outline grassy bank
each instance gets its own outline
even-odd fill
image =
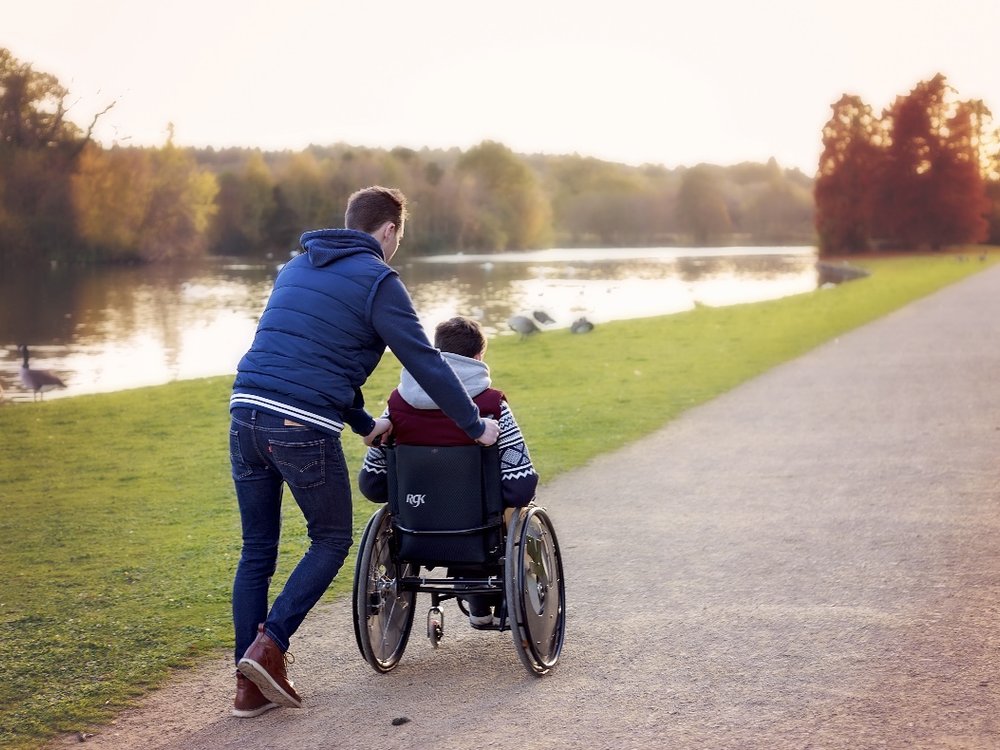
[[[8,440],[0,459],[0,576],[0,622],[5,680],[0,681],[0,744],[30,748],[55,732],[78,730],[105,719],[180,666],[230,646],[229,589],[239,550],[239,529],[226,456],[227,402],[231,377],[222,377],[136,390],[0,408],[0,431]],[[544,481],[656,429],[681,412],[815,346],[984,267],[948,256],[870,260],[871,278],[772,302],[724,308],[700,308],[680,315],[602,325],[585,337],[550,331],[525,341],[505,336],[492,342],[487,356],[497,385],[508,393]],[[296,512],[286,514],[283,552],[274,584],[279,587],[304,548],[304,530]],[[365,389],[371,410],[378,410],[398,377],[398,366],[388,357]],[[352,470],[360,467],[361,442],[350,434],[344,441]],[[356,504],[356,526],[375,508],[361,499]],[[327,598],[350,588],[349,566]]]

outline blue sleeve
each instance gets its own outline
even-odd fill
[[[374,297],[372,307],[372,323],[379,336],[440,409],[448,416],[473,440],[484,434],[485,427],[480,418],[478,409],[451,368],[429,341],[417,316],[408,293],[399,278],[393,274],[382,280]]]
[[[352,429],[352,431],[361,436],[366,436],[375,428],[375,422],[371,415],[364,409],[364,398],[361,390],[356,387],[354,401],[351,408],[347,409],[343,414],[344,420]]]

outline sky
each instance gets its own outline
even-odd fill
[[[1000,4],[992,0],[824,0],[691,0],[684,2],[621,0],[507,0],[491,3],[474,0],[238,0],[45,0],[3,0],[0,45],[38,71],[51,73],[70,91],[71,119],[86,127],[95,113],[114,103],[98,124],[95,136],[103,145],[163,145],[172,124],[177,145],[300,150],[309,144],[466,149],[486,140],[499,141],[519,153],[576,154],[630,164],[658,163],[670,167],[769,160],[814,174],[831,105],[845,93],[858,94],[878,112],[921,81],[943,72],[961,99],[980,99],[1000,109]]]

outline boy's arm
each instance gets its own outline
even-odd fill
[[[359,489],[366,498],[374,502],[384,503],[388,501],[388,486],[386,453],[384,447],[372,445],[368,448],[358,478]],[[383,419],[388,417],[388,410],[382,415]]]
[[[529,504],[534,498],[539,478],[533,466],[525,440],[507,401],[503,399],[501,403],[500,426],[500,435],[498,442],[501,466],[501,485],[504,505],[510,507],[519,507]]]
[[[384,503],[388,501],[388,487],[387,468],[384,449],[382,447],[370,446],[367,451],[358,479],[359,489],[366,498],[373,502]]]

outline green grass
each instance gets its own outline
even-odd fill
[[[228,468],[227,443],[229,376],[122,392],[0,407],[0,430],[7,446],[0,458],[0,634],[4,680],[0,682],[0,745],[14,748],[35,747],[57,732],[81,730],[104,721],[180,667],[231,647],[229,600],[231,579],[239,553],[239,525]],[[871,278],[772,302],[723,308],[699,308],[685,314],[602,325],[586,336],[550,331],[525,341],[503,336],[492,342],[487,356],[496,384],[507,392],[544,481],[658,428],[683,411],[817,345],[985,267],[979,262],[960,262],[952,255],[858,261],[873,271]],[[298,512],[287,513],[276,590],[305,548],[303,527]],[[398,375],[398,365],[388,356],[365,388],[371,411],[380,410]],[[349,434],[344,445],[353,471],[360,467],[361,441]],[[350,559],[326,599],[350,589],[353,563]],[[354,519],[358,527],[376,506],[358,499]]]

